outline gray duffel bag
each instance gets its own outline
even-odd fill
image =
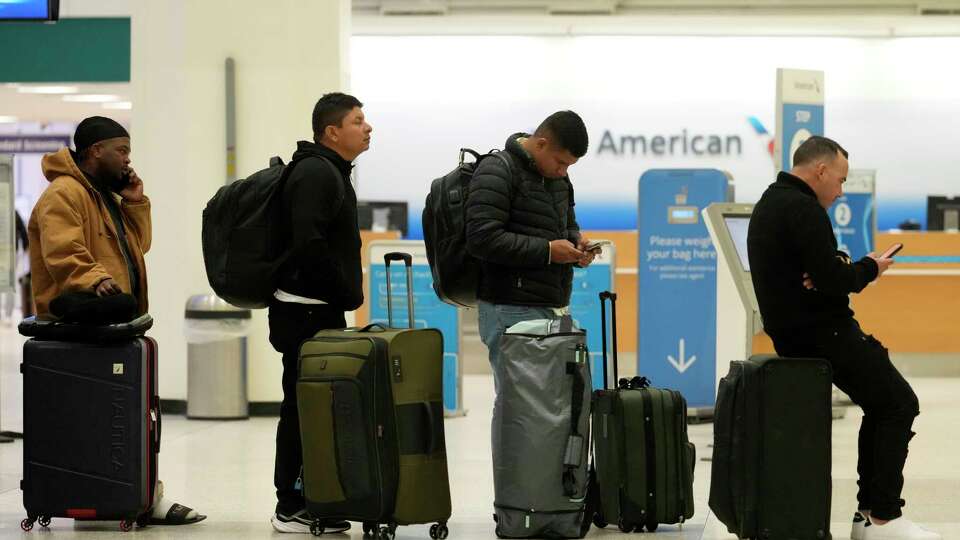
[[[571,318],[567,316],[557,320],[524,321],[508,329],[501,338],[497,377],[500,389],[494,404],[492,436],[495,494],[496,535],[501,538],[582,538],[589,529],[593,511],[587,505],[590,476],[588,471],[590,406],[592,389],[585,332],[575,327]]]

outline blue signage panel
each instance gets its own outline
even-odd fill
[[[610,264],[596,263],[586,268],[574,268],[574,272],[570,305],[571,315],[587,333],[587,345],[591,360],[591,372],[593,389],[601,389],[603,385],[602,330],[600,317],[599,292],[613,290],[612,276]],[[612,348],[612,342],[608,343]]]
[[[782,126],[783,132],[779,135],[781,142],[781,162],[783,170],[788,171],[792,168],[792,157],[798,147],[805,141],[813,135],[824,135],[824,109],[823,105],[784,103],[782,111]]]
[[[55,152],[64,147],[69,147],[71,140],[70,135],[0,135],[0,153],[50,153]]]
[[[443,335],[444,351],[443,382],[445,411],[452,413],[457,411],[458,401],[458,361],[459,349],[457,309],[439,300],[432,287],[433,279],[429,265],[414,264],[412,268],[413,274],[415,328],[437,328]],[[388,320],[387,309],[386,274],[385,264],[372,263],[370,267],[370,322],[386,324]],[[407,281],[404,267],[402,263],[391,265],[391,284],[393,295],[393,306],[394,326],[401,328],[409,326],[407,306]]]
[[[874,193],[848,193],[840,197],[828,211],[838,243],[838,248],[850,255],[853,260],[858,260],[874,249]]]
[[[654,385],[681,391],[691,407],[711,407],[714,402],[716,339],[716,252],[701,217],[701,210],[710,203],[727,201],[728,179],[722,171],[708,170],[652,170],[644,173],[639,182],[638,319],[638,373],[649,378]]]
[[[7,0],[0,3],[0,19],[5,20],[16,20],[20,19],[29,20],[44,20],[49,18],[50,14],[49,0]]]

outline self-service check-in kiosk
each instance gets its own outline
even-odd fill
[[[702,212],[706,226],[717,252],[716,353],[716,381],[726,375],[730,361],[748,359],[752,352],[754,335],[762,330],[758,304],[752,283],[747,248],[747,233],[754,204],[730,203],[715,203],[706,207]]]

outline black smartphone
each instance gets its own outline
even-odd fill
[[[891,258],[897,254],[904,246],[902,243],[895,243],[882,254],[881,254],[880,258]]]

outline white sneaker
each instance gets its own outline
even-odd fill
[[[271,523],[273,527],[277,532],[286,533],[293,533],[310,534],[310,525],[312,522],[305,509],[291,515],[282,515],[276,512],[271,518]]]
[[[943,540],[941,535],[920,526],[904,517],[900,517],[883,525],[879,525],[874,522],[869,527],[865,527],[864,534],[864,540]]]
[[[850,537],[853,540],[865,540],[865,531],[871,524],[870,520],[865,515],[858,511],[856,511],[853,517],[852,529]]]

